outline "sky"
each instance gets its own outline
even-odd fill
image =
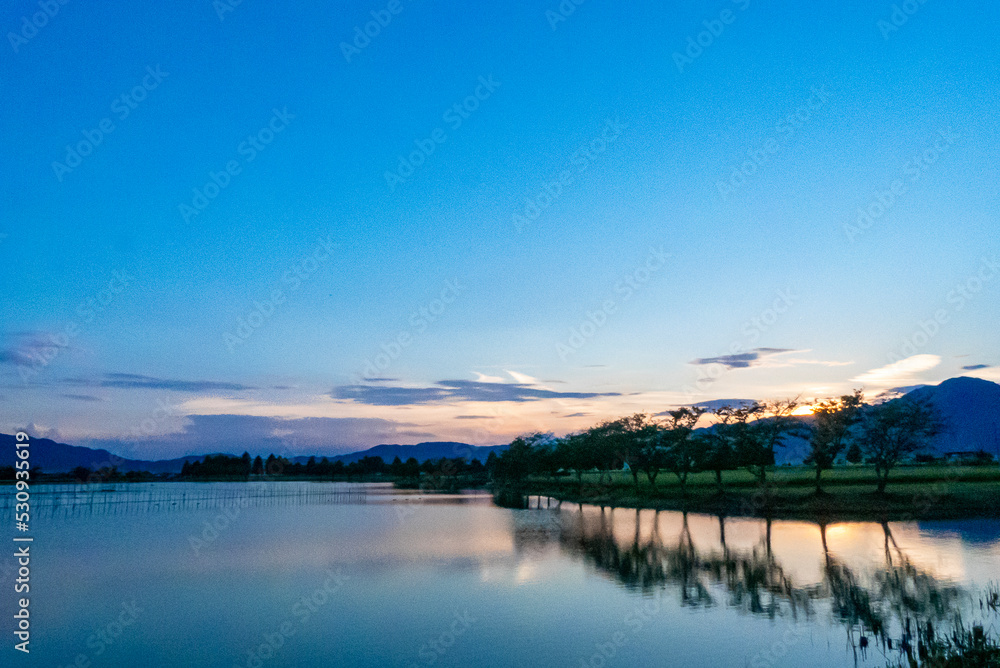
[[[0,433],[19,429],[140,459],[241,450],[333,454],[384,443],[454,440],[486,446],[535,430],[567,433],[612,417],[722,399],[833,396],[863,386],[869,395],[965,374],[1000,381],[998,190],[1000,7],[991,2],[689,3],[530,0],[482,5],[446,1],[304,2],[68,3],[44,16],[36,3],[17,0],[1,17],[0,179]]]

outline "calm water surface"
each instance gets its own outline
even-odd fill
[[[569,666],[811,666],[883,666],[898,659],[906,619],[948,630],[959,611],[967,624],[980,620],[1000,627],[996,614],[979,608],[982,591],[1000,576],[1000,522],[842,523],[820,527],[813,523],[763,520],[569,505],[512,510],[496,507],[483,492],[443,495],[398,491],[385,484],[271,483],[170,484],[36,488],[31,572],[32,665],[263,667],[268,666]],[[12,593],[1,599],[5,637],[11,639]],[[26,665],[9,640],[4,647],[5,665]],[[0,564],[4,583],[13,582],[13,560],[7,556]],[[886,628],[893,650],[871,634],[875,626]],[[0,506],[0,519],[10,527],[12,509]],[[862,635],[872,639],[867,650],[859,647]]]

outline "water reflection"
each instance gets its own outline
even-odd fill
[[[812,553],[820,561],[819,578],[801,577],[810,570],[795,550],[787,550],[789,559],[781,557],[773,545],[773,522],[711,517],[716,529],[710,537],[706,516],[690,516],[686,513],[578,506],[571,510],[548,510],[541,502],[534,510],[520,511],[522,517],[515,525],[515,546],[522,550],[540,550],[544,541],[556,541],[563,551],[576,556],[625,587],[648,594],[663,588],[676,590],[681,606],[697,608],[723,604],[752,615],[809,620],[815,618],[819,604],[847,631],[849,645],[859,651],[878,643],[882,652],[896,653],[899,657],[923,654],[924,641],[938,629],[949,630],[962,618],[962,612],[973,610],[973,594],[916,562],[897,541],[890,523],[879,524],[882,536],[881,554],[875,559],[848,561],[830,549],[827,525],[811,525],[819,531],[819,550]],[[744,538],[737,546],[726,540],[730,524],[737,526]],[[758,524],[759,538],[747,544],[747,524]]]

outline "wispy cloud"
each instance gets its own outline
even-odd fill
[[[913,383],[921,373],[939,365],[941,361],[940,355],[921,354],[912,356],[878,368],[872,369],[851,379],[854,382],[869,386],[880,387],[896,387]]]
[[[331,398],[349,400],[368,405],[396,406],[425,404],[448,401],[497,402],[525,402],[549,399],[586,399],[611,396],[621,396],[620,393],[560,392],[534,386],[524,383],[502,383],[459,380],[444,380],[436,382],[432,387],[409,387],[370,385],[345,385],[335,387],[330,393]]]
[[[903,396],[910,392],[928,386],[924,384],[915,384],[917,385],[912,385],[896,387],[885,390],[879,393],[875,398],[878,402],[885,401]]]
[[[36,330],[7,331],[4,335],[5,342],[0,345],[0,364],[20,365],[31,365],[44,358],[53,349],[69,349],[68,340],[60,340],[45,332]]]
[[[704,365],[719,364],[729,369],[737,369],[755,367],[780,368],[804,365],[825,366],[831,367],[852,365],[851,361],[837,361],[810,359],[801,357],[784,357],[789,353],[809,353],[810,349],[789,349],[760,347],[747,352],[693,360],[690,364],[697,365]]]
[[[991,368],[991,365],[983,364],[976,364],[972,365],[964,366],[961,368],[964,370],[977,370]]]
[[[507,370],[506,372],[518,383],[529,385],[536,385],[540,382],[535,378],[526,374],[523,374],[519,372]]]
[[[119,373],[109,373],[95,379],[77,378],[65,379],[65,383],[72,385],[116,388],[121,389],[154,389],[183,392],[200,392],[217,390],[232,391],[251,390],[259,388],[236,383],[202,380],[190,381],[186,380],[166,379],[135,374]]]
[[[506,382],[504,378],[497,376],[492,376],[484,374],[477,372],[473,372],[476,376],[476,381],[481,382],[490,382],[499,383]]]
[[[735,407],[739,407],[748,406],[756,402],[751,399],[715,399],[694,404],[694,407],[704,408],[705,410],[712,411],[726,406]],[[657,415],[665,415],[669,412],[657,413]]]
[[[693,365],[704,365],[719,364],[724,366],[728,369],[744,368],[748,368],[752,366],[758,366],[763,359],[769,356],[792,352],[806,352],[799,350],[792,349],[766,348],[761,347],[744,353],[732,354],[706,358],[698,358],[689,363]]]
[[[65,393],[60,395],[65,398],[81,401],[94,402],[100,402],[105,401],[98,397],[90,395],[76,394],[69,393]]]
[[[22,358],[18,350],[10,348],[3,349],[0,349],[0,364],[16,364],[20,362]]]

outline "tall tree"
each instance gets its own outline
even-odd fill
[[[716,480],[717,491],[721,494],[724,490],[723,479],[722,475],[723,471],[735,469],[738,463],[736,445],[738,441],[739,421],[745,418],[739,407],[724,405],[711,411],[717,423],[693,437],[700,452],[702,465],[705,470],[714,472]]]
[[[620,461],[627,464],[635,486],[638,490],[639,481],[638,476],[644,465],[644,455],[656,451],[655,434],[655,426],[647,414],[637,413],[629,416],[603,422],[598,428],[600,437],[604,440],[602,447],[605,457],[605,464],[609,470]],[[655,458],[651,465],[655,465]],[[652,450],[647,450],[648,445]]]
[[[403,477],[404,464],[397,454],[389,466],[389,473],[394,477]]]
[[[817,494],[822,494],[821,475],[823,470],[831,468],[836,458],[846,446],[851,432],[851,428],[857,420],[863,403],[863,390],[857,389],[851,394],[825,400],[817,404],[812,410],[815,421],[810,439],[810,451],[803,463],[814,465],[816,476],[815,481]]]
[[[689,474],[698,471],[702,462],[703,444],[692,438],[693,429],[706,409],[698,407],[682,407],[676,410],[668,412],[668,417],[661,426],[659,437],[662,449],[661,462],[663,467],[674,473],[680,483],[682,495],[686,494],[686,484]],[[655,477],[649,480],[655,486]]]
[[[535,472],[538,465],[537,456],[539,448],[552,440],[552,433],[536,433],[517,437],[497,459],[494,469],[494,476],[504,482],[512,484],[518,484],[528,475]]]
[[[596,464],[593,454],[593,449],[590,444],[591,435],[588,431],[568,435],[558,440],[555,446],[556,452],[555,456],[564,468],[574,469],[578,483],[582,490],[582,476],[585,471],[593,468]]]
[[[929,441],[941,431],[942,425],[934,409],[928,404],[910,400],[904,397],[869,407],[863,411],[860,426],[859,443],[867,461],[875,466],[878,493],[884,493],[890,472],[901,460],[926,446]]]
[[[796,430],[800,425],[793,414],[799,403],[797,399],[771,400],[754,404],[748,408],[750,420],[744,422],[738,445],[738,455],[746,468],[757,477],[761,485],[766,484],[766,471],[775,464],[775,448],[784,445],[785,436]]]
[[[607,420],[587,430],[587,438],[582,441],[589,452],[589,458],[599,470],[599,484],[604,482],[605,475],[611,480],[611,471],[620,468],[626,457],[622,436],[623,426],[621,421],[629,418],[624,418],[620,420]]]

